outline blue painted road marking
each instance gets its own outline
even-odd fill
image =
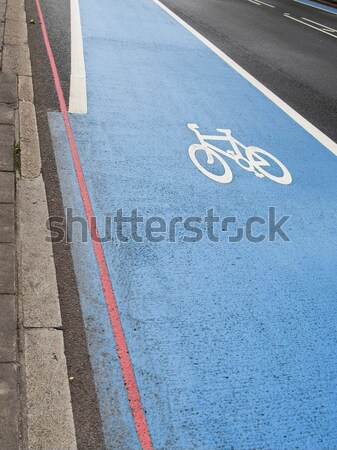
[[[291,215],[287,229],[290,241],[252,243],[246,240],[231,245],[224,239],[217,243],[204,239],[196,243],[163,241],[159,244],[112,241],[103,245],[153,442],[156,449],[300,448],[304,450],[336,447],[335,427],[337,394],[334,382],[336,362],[336,224],[336,182],[337,158],[251,85],[150,0],[102,0],[98,3],[81,0],[81,11],[88,90],[88,116],[72,116],[72,123],[94,211],[100,224],[121,207],[126,214],[136,207],[145,217],[162,216],[168,223],[172,217],[204,216],[211,207],[220,217],[236,216],[241,224],[252,216],[266,217],[269,206],[275,206],[277,213]],[[106,441],[108,448],[139,448],[124,390],[91,243],[81,244],[78,240],[73,246],[73,254]],[[239,141],[264,149],[281,161],[292,175],[293,184],[283,185],[257,177],[228,160],[234,176],[229,184],[215,183],[198,170],[189,157],[188,149],[196,140],[187,123],[198,123],[205,134],[214,134],[217,128],[230,129]],[[61,117],[56,113],[49,115],[64,204],[84,216]]]
[[[308,6],[325,11],[333,14],[337,14],[337,10],[335,8],[319,3],[308,0],[293,0],[297,2],[297,3],[301,3]]]

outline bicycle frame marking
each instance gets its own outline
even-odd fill
[[[187,127],[196,134],[199,144],[192,144],[189,148],[189,156],[198,169],[209,178],[217,182],[226,184],[231,182],[233,178],[232,172],[227,162],[223,156],[235,161],[241,168],[247,171],[252,172],[259,178],[268,178],[280,184],[290,184],[292,181],[292,177],[288,169],[274,156],[268,152],[260,148],[253,146],[246,146],[232,136],[230,129],[215,129],[223,135],[204,135],[200,133],[198,124],[188,123]],[[216,159],[222,164],[224,171],[224,175],[216,175],[211,172],[200,163],[196,157],[198,151],[206,152],[208,165],[213,165]],[[211,144],[210,141],[221,141],[230,143],[232,149],[224,150]],[[267,170],[271,165],[270,160],[281,169],[283,175],[279,176],[274,175]],[[266,156],[269,160],[268,162],[263,156]]]

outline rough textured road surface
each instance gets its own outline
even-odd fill
[[[291,215],[289,226],[290,242],[266,242],[256,245],[244,240],[236,245],[204,239],[192,246],[184,242],[138,243],[105,242],[103,248],[154,449],[250,449],[257,448],[323,450],[336,444],[333,426],[336,391],[331,384],[335,355],[335,302],[337,261],[332,251],[334,241],[335,191],[336,156],[314,138],[151,0],[81,0],[80,5],[88,95],[88,115],[71,115],[71,122],[91,202],[99,223],[122,207],[127,215],[136,207],[145,217],[161,216],[168,224],[172,217],[203,216],[211,207],[222,217],[233,215],[242,220],[257,216],[265,218],[270,206],[276,206],[277,215]],[[288,0],[164,0],[165,5],[333,140],[337,141],[337,41],[337,15]],[[72,244],[54,243],[69,374],[79,448],[139,449],[139,433],[125,388],[93,247],[78,240]],[[63,216],[67,206],[84,216],[81,196],[38,22],[28,26],[45,179],[51,216]],[[187,151],[197,138],[186,124],[199,123],[201,133],[214,134],[217,128],[230,128],[238,141],[268,150],[271,161],[282,162],[268,178],[257,177],[227,158],[234,177],[229,184],[214,183],[205,158],[194,161]],[[70,22],[69,1],[40,1],[67,103],[70,90]],[[292,174],[292,183],[279,183],[280,167]],[[37,18],[34,0],[27,0],[27,18]],[[214,165],[218,177],[224,167]]]
[[[259,6],[246,0],[165,0],[162,2],[213,43],[307,119],[334,140],[337,141],[337,79],[336,75],[337,39],[283,16],[288,13],[293,17],[300,19],[304,17],[337,30],[337,15],[301,4],[291,0],[273,0],[266,2],[276,8],[263,5]]]

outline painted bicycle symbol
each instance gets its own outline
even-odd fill
[[[275,156],[260,148],[253,146],[246,146],[233,137],[230,129],[216,129],[220,133],[224,135],[203,135],[198,131],[200,127],[196,124],[188,123],[188,128],[194,132],[199,140],[199,144],[192,144],[189,148],[189,156],[198,169],[209,178],[220,183],[229,183],[233,180],[233,175],[230,167],[223,156],[233,160],[243,169],[249,172],[253,172],[258,178],[262,178],[266,177],[275,182],[286,185],[292,183],[292,177],[289,171]],[[215,174],[210,171],[211,167],[215,162],[216,159],[223,167],[224,173],[220,175]],[[211,144],[209,141],[223,141],[227,142],[231,145],[231,149],[224,150]],[[201,164],[197,158],[197,154],[201,152],[205,153],[207,157],[207,161]],[[206,164],[210,167],[205,168]]]

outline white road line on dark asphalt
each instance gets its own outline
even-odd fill
[[[337,32],[337,30],[334,29],[330,27],[314,21],[303,17],[300,18],[309,22],[320,26],[324,28],[324,30],[332,32]]]
[[[266,6],[273,8],[275,8],[275,6],[264,2],[260,0],[257,0],[257,2]]]
[[[305,25],[309,27],[319,31],[323,33],[333,37],[333,38],[337,38],[337,35],[334,35],[329,32],[325,30],[314,26],[306,22],[304,22],[298,19],[291,16],[287,13],[284,13],[283,16],[287,18],[295,21]]]
[[[82,34],[80,14],[79,4],[78,0],[70,0],[71,8],[71,70],[70,85],[69,108],[69,113],[87,114],[87,100],[86,79],[86,75],[84,59]]]
[[[294,0],[294,1],[303,5],[311,7],[317,9],[333,14],[337,14],[337,9],[336,12],[329,10],[328,10],[325,8],[318,6],[306,3],[307,2],[303,2],[300,0]]]
[[[255,4],[259,6],[263,5],[266,6],[273,8],[275,8],[275,6],[271,5],[260,0],[247,0],[250,2]]]
[[[227,64],[242,76],[283,111],[330,151],[337,156],[337,144],[331,139],[297,112],[260,82],[254,77],[207,39],[158,0],[153,0],[156,4],[198,39],[218,56]]]

